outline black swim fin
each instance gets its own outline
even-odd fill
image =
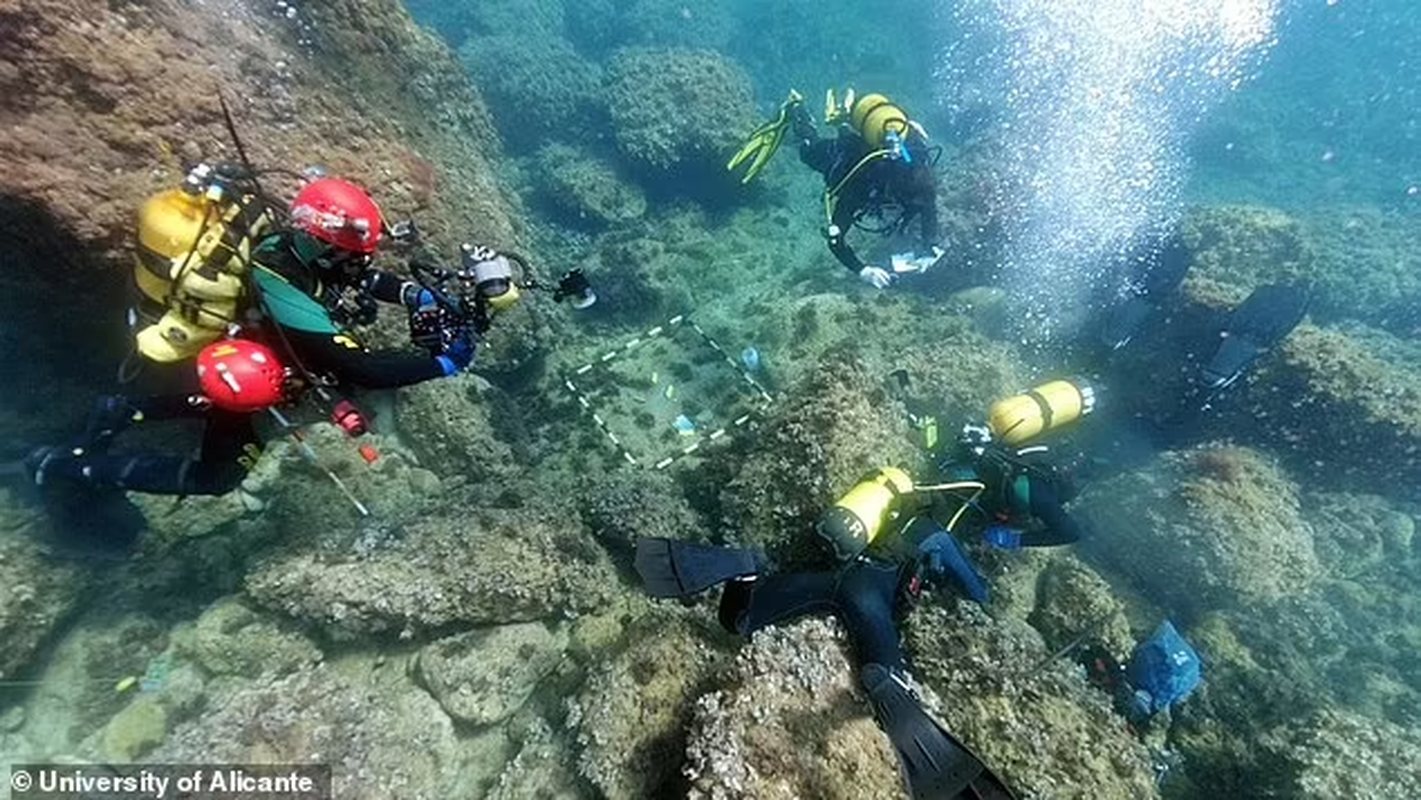
[[[863,665],[861,679],[869,694],[877,722],[889,737],[895,749],[910,793],[914,800],[1012,800],[1013,796],[1009,789],[972,754],[926,712],[901,678],[883,665],[870,663]]]
[[[747,550],[699,544],[675,539],[642,537],[636,541],[635,566],[650,596],[664,598],[689,596],[733,578],[755,574],[759,571],[753,553]]]
[[[1220,390],[1232,384],[1259,357],[1279,342],[1301,322],[1311,301],[1309,291],[1293,286],[1273,284],[1259,287],[1231,314],[1225,326],[1219,347],[1203,368],[1203,378],[1209,389]]]

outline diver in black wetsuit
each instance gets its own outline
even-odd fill
[[[841,124],[835,137],[820,139],[804,106],[796,106],[791,119],[801,161],[825,178],[826,233],[830,250],[843,266],[874,288],[885,288],[896,274],[894,269],[865,264],[846,240],[850,231],[878,217],[884,233],[908,230],[916,220],[919,228],[914,266],[925,271],[940,254],[935,177],[926,135],[902,110],[881,95],[871,94],[845,102],[848,108],[835,117]]]
[[[319,376],[335,385],[363,388],[397,387],[454,374],[471,364],[479,332],[460,326],[436,332],[438,355],[413,351],[367,351],[348,331],[349,324],[373,322],[376,301],[399,303],[414,312],[434,305],[432,295],[415,283],[370,268],[370,261],[382,232],[382,216],[365,191],[344,180],[321,178],[306,185],[291,202],[292,229],[271,234],[258,243],[251,254],[250,308],[261,311],[258,321],[244,325],[244,335],[261,340],[307,375]],[[69,481],[91,486],[171,495],[218,495],[236,489],[263,451],[251,412],[225,410],[191,391],[158,395],[101,397],[82,437],[65,445],[37,448],[25,461],[34,484]],[[110,453],[113,437],[135,422],[182,417],[202,419],[204,431],[199,457],[154,452]],[[186,368],[185,382],[192,382],[191,368]]]
[[[756,129],[727,166],[732,170],[746,167],[743,183],[754,178],[777,151],[788,130],[797,142],[801,161],[824,177],[825,189],[823,197],[828,245],[835,258],[864,282],[880,290],[890,285],[899,274],[927,271],[944,255],[939,243],[936,178],[932,167],[937,153],[929,146],[926,131],[891,100],[877,93],[855,98],[851,89],[840,103],[830,91],[826,104],[826,123],[838,127],[837,136],[821,139],[799,93],[793,89],[774,117]],[[920,226],[915,251],[896,255],[883,267],[864,263],[846,239],[855,226],[881,234],[906,232],[915,221]]]

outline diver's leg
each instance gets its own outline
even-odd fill
[[[200,459],[168,454],[139,452],[119,454],[93,453],[81,448],[50,448],[34,462],[34,478],[37,484],[56,479],[68,479],[94,485],[155,494],[188,495],[218,495],[227,493],[241,483],[261,449],[249,415],[215,410],[210,412]]]
[[[746,636],[768,625],[815,613],[830,613],[834,610],[833,595],[838,573],[826,572],[822,573],[798,573],[765,575],[752,580],[736,580],[726,584],[719,610],[719,620],[726,630]]]
[[[876,663],[897,671],[904,670],[903,657],[894,613],[900,579],[900,570],[897,565],[875,562],[858,562],[851,565],[844,570],[834,595],[835,610],[852,638],[861,664]]]

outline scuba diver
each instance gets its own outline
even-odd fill
[[[687,597],[725,582],[717,617],[724,628],[745,637],[762,628],[812,614],[833,614],[843,623],[853,642],[863,684],[877,721],[894,746],[908,790],[916,800],[970,798],[1012,798],[1011,792],[984,764],[922,708],[902,652],[896,618],[917,599],[923,579],[937,580],[956,570],[960,580],[976,580],[955,540],[929,517],[912,515],[920,506],[918,493],[936,487],[915,487],[907,472],[884,467],[858,484],[822,516],[816,529],[842,565],[826,571],[763,574],[752,551],[660,538],[638,539],[635,566],[653,597]],[[898,535],[883,535],[892,527]]]
[[[864,282],[878,289],[886,288],[901,275],[925,272],[940,260],[936,181],[933,168],[938,152],[929,145],[926,130],[882,94],[868,94],[857,98],[850,89],[840,103],[831,89],[826,96],[825,124],[839,128],[836,137],[821,139],[798,91],[791,90],[774,119],[757,128],[726,166],[731,171],[749,162],[741,183],[754,179],[778,149],[787,131],[797,140],[801,162],[822,175],[826,186],[823,197],[828,245],[835,258]],[[846,239],[854,227],[880,234],[906,233],[915,219],[920,227],[916,251],[893,255],[886,266],[869,265],[859,257]]]
[[[277,230],[272,205],[264,200],[251,170],[240,166],[199,164],[190,171],[183,186],[150,197],[140,212],[135,278],[138,303],[129,311],[140,366],[181,367],[178,377],[180,390],[150,396],[120,395],[100,397],[83,432],[75,441],[35,449],[24,461],[33,484],[60,492],[78,486],[178,495],[221,495],[241,483],[263,450],[253,417],[327,387],[392,388],[455,374],[471,366],[480,332],[474,322],[446,312],[432,289],[369,267],[385,228],[379,208],[364,190],[339,178],[319,177],[303,186],[290,204],[290,228]],[[199,457],[156,452],[110,452],[113,439],[135,422],[182,417],[202,419],[204,430]],[[349,326],[373,322],[377,300],[401,304],[410,310],[412,329],[429,352],[366,349],[353,337]],[[363,431],[363,422],[349,403],[340,403],[338,422],[350,432]],[[501,256],[485,249],[476,254],[496,267],[508,268]],[[204,391],[193,392],[192,377],[199,377]]]
[[[936,467],[941,483],[919,484],[904,470],[885,466],[864,478],[821,515],[815,529],[825,550],[832,553],[837,566],[823,571],[764,574],[755,552],[660,538],[642,538],[637,541],[636,568],[652,597],[686,597],[725,583],[717,615],[724,629],[746,636],[762,628],[810,614],[834,614],[849,632],[860,667],[860,676],[878,722],[892,742],[913,798],[1011,798],[1010,789],[920,707],[902,652],[896,619],[919,598],[924,581],[953,586],[980,605],[988,600],[986,585],[955,536],[968,509],[977,511],[989,522],[980,535],[989,546],[1008,549],[1066,544],[1080,537],[1080,528],[1060,507],[1071,496],[1060,476],[1039,460],[1044,447],[1026,445],[1091,413],[1096,402],[1091,388],[1079,382],[1053,381],[992,405],[985,426],[970,426],[949,458]],[[1024,531],[1031,518],[1039,520],[1039,530]],[[933,441],[930,453],[935,460],[943,455]]]

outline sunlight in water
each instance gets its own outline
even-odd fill
[[[1112,259],[1168,225],[1175,214],[1187,167],[1184,150],[1189,134],[1216,104],[1249,77],[1274,40],[1277,0],[968,0],[954,3],[947,15],[953,27],[938,70],[943,104],[951,110],[965,96],[990,106],[1002,146],[996,178],[1006,239],[1004,277],[1025,290],[1026,335],[1035,339],[1068,332],[1086,310],[1089,289],[1107,278]]]

